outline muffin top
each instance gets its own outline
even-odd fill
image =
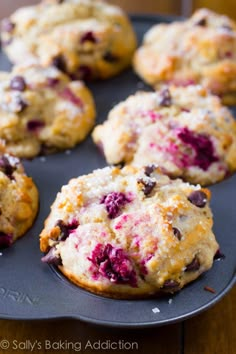
[[[95,116],[95,109],[92,96],[89,91],[81,81],[70,82],[67,76],[63,74],[57,69],[53,67],[44,68],[33,64],[25,66],[15,67],[11,73],[0,73],[0,138],[5,147],[7,152],[11,153],[19,157],[31,158],[39,154],[43,154],[72,147],[85,138],[85,137],[94,124]]]
[[[169,86],[154,92],[138,92],[117,105],[110,111],[107,121],[95,128],[92,135],[95,142],[103,151],[107,161],[111,164],[126,163],[138,166],[143,166],[151,163],[155,163],[162,167],[169,176],[176,177],[181,177],[193,183],[199,183],[203,185],[214,183],[223,179],[236,169],[236,122],[228,109],[222,105],[220,99],[216,96],[212,95],[200,86],[177,87]]]
[[[187,283],[198,277],[201,273],[211,267],[213,258],[218,246],[212,231],[212,215],[209,207],[210,193],[207,189],[203,189],[199,186],[193,186],[180,180],[173,181],[161,173],[160,169],[153,165],[149,165],[144,168],[124,167],[123,169],[107,167],[70,181],[68,185],[63,186],[51,208],[51,212],[45,223],[40,239],[41,250],[47,253],[43,261],[60,266],[60,270],[71,280],[77,284],[91,291],[115,297],[149,296],[161,291],[173,292],[180,289]]]
[[[222,97],[227,104],[236,104],[236,23],[228,18],[227,16],[219,15],[207,9],[200,9],[195,12],[192,17],[185,21],[168,24],[159,24],[154,26],[145,34],[143,43],[136,53],[134,59],[134,67],[137,73],[147,82],[156,87],[168,82],[180,86],[185,86],[191,84],[201,84],[212,92]]]
[[[89,79],[103,79],[115,75],[129,65],[134,51],[136,47],[136,37],[129,20],[125,13],[120,8],[108,4],[102,1],[84,0],[79,0],[56,1],[43,1],[39,5],[20,8],[9,18],[2,21],[2,41],[5,51],[13,63],[21,63],[27,61],[38,61],[45,66],[54,65],[64,72],[76,78]]]

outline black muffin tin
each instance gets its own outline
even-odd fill
[[[197,314],[210,307],[218,301],[228,292],[235,282],[236,220],[235,210],[236,190],[236,174],[228,179],[211,187],[212,195],[211,205],[214,215],[214,231],[222,251],[226,256],[223,260],[214,262],[213,268],[175,295],[164,296],[166,297],[138,300],[116,300],[95,295],[80,288],[67,281],[58,271],[48,265],[41,262],[42,255],[39,249],[39,235],[43,227],[43,223],[50,211],[50,207],[62,185],[66,184],[73,177],[79,176],[105,166],[106,162],[93,143],[90,136],[85,141],[74,149],[44,157],[38,157],[31,161],[24,161],[24,165],[28,175],[32,176],[38,187],[40,195],[40,210],[34,225],[23,238],[16,242],[12,247],[1,251],[0,262],[0,318],[5,319],[39,319],[72,318],[103,325],[122,327],[151,327],[176,322]],[[130,68],[118,76],[107,81],[91,83],[89,86],[95,97],[97,108],[97,123],[101,123],[106,119],[108,111],[117,103],[138,90],[151,90],[140,81]],[[154,24],[160,22],[171,22],[173,18],[165,17],[133,16],[132,21],[140,42],[144,33]],[[0,69],[10,69],[11,65],[1,52],[0,57]],[[213,288],[215,293],[204,290],[205,285]]]

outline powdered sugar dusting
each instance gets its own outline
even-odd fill
[[[157,307],[156,307],[152,309],[152,312],[156,314],[156,313],[160,313],[160,309]]]

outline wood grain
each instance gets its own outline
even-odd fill
[[[236,19],[236,4],[235,0],[223,0],[225,1],[219,0],[213,0],[215,1],[209,0],[193,0],[193,8],[195,9],[197,8],[206,7],[215,11],[219,13],[226,14],[231,17],[235,19]]]
[[[200,315],[185,322],[184,326],[185,332],[185,340],[184,344],[185,350],[185,354],[236,354],[236,327],[235,323],[236,317],[236,287],[234,287],[228,295],[212,308]]]
[[[119,5],[127,11],[135,13],[163,13],[176,14],[180,14],[180,8],[181,0],[169,0],[161,1],[145,0],[145,2],[138,0],[135,1],[131,0],[108,0],[107,2],[112,4]],[[40,0],[16,0],[12,1],[6,0],[0,0],[0,18],[8,16],[20,6],[25,6],[38,3]]]
[[[160,1],[146,0],[142,1],[138,0],[134,1],[120,0],[108,0],[109,3],[121,6],[122,8],[126,9],[126,11],[133,13],[159,13],[168,14],[166,13],[173,14],[180,14],[181,8],[181,0],[174,0],[176,1],[170,0]]]
[[[92,326],[88,324],[73,320],[69,320],[48,322],[16,321],[0,320],[0,346],[2,338],[8,340],[10,344],[8,353],[19,353],[23,354],[27,350],[15,349],[16,348],[23,347],[25,342],[29,349],[29,340],[32,344],[36,342],[34,353],[46,354],[65,353],[76,353],[76,348],[81,350],[78,352],[87,354],[102,353],[115,354],[129,352],[133,353],[154,354],[180,354],[181,324],[173,325],[166,327],[152,329],[140,330],[108,329],[110,328]],[[112,346],[122,349],[113,349],[107,350],[103,349],[97,350],[91,348],[91,345],[96,347],[98,341],[108,343],[116,343]],[[61,340],[64,345],[65,350],[55,350]],[[54,350],[49,348],[49,342],[52,347],[54,343]],[[126,349],[131,345],[132,350]],[[5,352],[0,349],[0,353],[7,353]]]

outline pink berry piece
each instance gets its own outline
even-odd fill
[[[195,80],[191,79],[175,79],[168,81],[169,84],[173,84],[174,86],[181,87],[187,87],[192,85],[196,85],[197,82]]]
[[[43,121],[36,119],[34,119],[27,122],[27,129],[31,132],[37,132],[46,125],[45,124]]]
[[[163,117],[162,114],[159,113],[152,110],[146,110],[148,111],[143,111],[141,114],[142,117],[148,117],[152,123],[154,123],[159,120]]]
[[[97,244],[94,250],[93,250],[91,258],[88,258],[98,270],[98,273],[110,280],[112,283],[121,284],[125,284],[129,285],[133,287],[137,287],[137,281],[136,274],[133,268],[131,261],[123,249],[114,247],[109,243],[105,245],[101,244]]]
[[[47,79],[47,83],[48,87],[53,88],[54,88],[59,84],[60,80],[57,78],[48,77]]]
[[[60,94],[60,96],[66,100],[70,101],[73,104],[81,108],[83,108],[83,103],[81,99],[73,93],[71,89],[67,87],[67,88],[64,89]]]
[[[85,43],[83,42],[87,42],[96,43],[97,41],[97,39],[92,31],[87,31],[89,32],[84,33],[81,38],[80,41],[81,44]]]
[[[192,148],[194,152],[194,154],[193,158],[190,158],[188,165],[191,166],[191,165],[200,167],[201,169],[205,171],[209,168],[211,164],[218,161],[219,159],[215,154],[214,147],[212,142],[209,137],[203,134],[198,134],[192,131],[191,131],[186,127],[184,128],[178,129],[177,134],[178,138],[185,144]]]
[[[125,205],[131,201],[130,196],[129,198],[126,194],[119,192],[112,192],[102,198],[101,203],[101,204],[105,204],[105,205],[108,215],[109,218],[112,219],[116,218],[120,213],[120,212]]]

